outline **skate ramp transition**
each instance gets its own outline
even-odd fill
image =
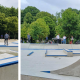
[[[53,79],[40,77],[33,76],[25,75],[21,75],[21,80],[56,80],[58,79]]]
[[[80,58],[79,60],[71,65],[61,69],[53,71],[49,71],[51,72],[49,73],[62,75],[71,76],[80,77]]]
[[[18,56],[14,56],[9,54],[10,55],[6,54],[0,54],[0,80],[18,80]],[[4,57],[4,55],[5,55],[5,56]]]
[[[31,49],[64,49],[62,48],[69,49],[80,49],[80,44],[37,44],[33,43],[35,44],[29,43],[21,43],[21,48],[24,49],[24,48]]]

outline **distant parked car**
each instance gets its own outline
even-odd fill
[[[74,43],[76,44],[80,44],[80,40],[79,40]]]

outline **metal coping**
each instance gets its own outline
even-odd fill
[[[27,55],[29,56],[35,52],[32,52]]]
[[[17,46],[1,46],[0,44],[0,47],[19,47]]]
[[[21,48],[21,50],[64,50],[62,49],[33,49]]]
[[[18,60],[14,61],[6,63],[0,64],[0,68],[3,67],[15,64],[19,63],[18,62]]]
[[[80,53],[72,53],[75,54],[80,54]]]
[[[50,73],[50,71],[42,71],[40,72]]]
[[[74,52],[68,49],[62,49],[65,50],[67,52]]]
[[[16,44],[17,44],[19,43],[13,42],[11,43]]]
[[[62,49],[33,49],[25,48],[21,48],[21,50],[64,50]],[[67,49],[70,50],[80,50],[80,49]]]
[[[68,49],[71,50],[80,50],[80,49]]]
[[[47,50],[46,49],[45,56],[47,54]]]

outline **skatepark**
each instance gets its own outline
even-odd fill
[[[13,39],[8,40],[8,46],[4,45],[4,39],[0,39],[0,47],[11,47],[9,46],[13,47],[18,46],[18,40],[16,39],[17,40]]]
[[[18,41],[16,40],[11,40],[9,41],[9,45],[8,46],[4,45],[4,44],[3,40],[0,40],[0,80],[18,80]],[[4,76],[5,76],[5,77],[4,78]]]
[[[21,80],[80,80],[80,45],[78,44],[52,44],[54,45],[50,44],[34,44],[26,43],[22,43],[21,46]]]

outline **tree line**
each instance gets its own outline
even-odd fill
[[[11,39],[14,39],[12,38],[16,39],[15,38],[18,39],[18,9],[16,9],[13,7],[10,8],[2,6],[1,4],[0,6],[0,36],[3,35],[3,37],[5,33],[8,33]]]
[[[54,36],[55,38],[57,34],[60,34],[61,39],[64,35],[67,37],[67,42],[69,42],[72,35],[74,38],[74,43],[76,40],[80,40],[80,10],[70,8],[63,10],[62,8],[61,12],[56,12],[56,16],[54,16],[54,15],[44,11],[41,11],[35,7],[31,6],[26,7],[24,10],[21,10],[21,37],[24,39],[28,38],[27,37],[28,32],[31,36],[33,40],[42,40],[46,38],[47,35],[49,38],[50,39],[54,38]]]

